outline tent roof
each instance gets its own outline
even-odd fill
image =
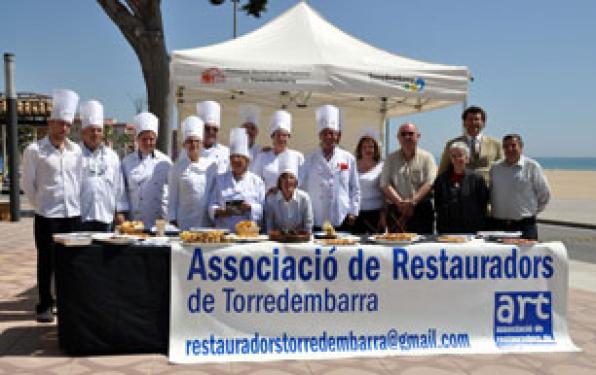
[[[306,3],[301,2],[260,28],[239,38],[208,46],[184,50],[173,51],[171,63],[171,80],[178,97],[191,101],[207,97],[220,100],[246,94],[245,100],[272,106],[311,106],[327,103],[381,112],[388,117],[422,111],[454,104],[465,100],[470,72],[466,67],[430,63],[402,57],[374,47],[347,34],[324,19]]]

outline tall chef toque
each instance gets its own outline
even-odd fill
[[[77,105],[79,100],[79,96],[74,91],[65,89],[57,89],[53,91],[52,100],[52,110],[50,119],[57,120],[61,120],[66,122],[72,124],[75,116]]]
[[[258,127],[260,118],[260,109],[258,106],[251,104],[244,104],[239,107],[239,122],[241,126],[247,123],[251,123]]]
[[[249,143],[247,134],[246,129],[242,128],[232,128],[230,131],[230,155],[239,155],[244,156],[250,159],[251,156],[249,150],[248,143]]]
[[[330,129],[335,131],[339,131],[340,114],[338,108],[332,105],[323,105],[317,109],[316,114],[316,120],[319,133],[320,132],[326,129]]]
[[[278,110],[272,115],[270,123],[270,136],[278,129],[282,129],[291,134],[292,122],[292,118],[290,113],[286,111],[282,110]]]
[[[153,131],[157,137],[158,133],[158,127],[159,121],[157,117],[153,114],[149,112],[143,112],[136,115],[133,120],[136,130],[137,138],[141,132],[146,131]]]
[[[103,128],[104,124],[104,113],[102,104],[98,101],[94,100],[91,100],[80,103],[80,115],[82,124],[82,128],[92,127],[90,126],[96,127]]]
[[[278,178],[285,173],[289,173],[293,174],[297,179],[298,175],[298,159],[292,154],[286,151],[279,155],[278,164]]]
[[[220,104],[214,101],[204,101],[197,104],[197,112],[198,116],[202,119],[205,124],[215,126],[218,128],[220,127],[221,109]]]
[[[203,141],[204,124],[203,120],[196,116],[189,116],[183,121],[182,125],[184,141],[186,141],[189,137],[194,136]]]

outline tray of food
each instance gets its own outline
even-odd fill
[[[336,232],[334,228],[331,223],[327,220],[326,219],[321,227],[322,231],[313,233],[315,239],[335,239],[344,235],[346,235],[344,233],[340,232]]]
[[[468,242],[472,240],[473,236],[469,235],[459,235],[451,234],[447,235],[443,234],[445,235],[439,235],[435,237],[436,242],[451,243],[464,243]]]
[[[498,241],[498,242],[509,245],[526,246],[532,246],[539,242],[536,240],[520,238],[503,238]]]
[[[387,245],[406,245],[418,240],[422,237],[415,233],[385,233],[383,234],[376,235],[369,237],[369,240],[375,243]]]
[[[353,236],[345,236],[345,237],[317,239],[316,242],[323,245],[338,246],[345,246],[354,245],[358,243],[359,243],[360,239],[359,237]]]
[[[107,233],[98,233],[91,236],[94,241],[116,245],[126,245],[134,243],[146,237],[147,236],[142,236],[129,234]]]
[[[142,233],[146,230],[142,221],[125,221],[121,224],[115,227],[116,231],[117,232],[121,234],[140,234]]]
[[[297,243],[308,242],[311,240],[311,236],[310,232],[304,231],[289,231],[285,232],[285,231],[274,230],[269,232],[269,240],[284,243]]]
[[[211,243],[226,243],[231,242],[224,237],[228,234],[227,229],[207,228],[191,228],[191,230],[185,231],[180,232],[179,236],[182,242],[189,245]]]

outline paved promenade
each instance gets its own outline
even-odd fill
[[[245,363],[214,365],[169,365],[165,355],[134,355],[83,357],[67,357],[58,348],[56,324],[37,324],[32,313],[36,300],[35,277],[35,253],[32,235],[32,219],[26,218],[18,223],[0,223],[0,235],[2,239],[0,258],[0,374],[89,374],[93,373],[112,374],[220,374],[224,373],[245,374],[405,374],[409,375],[456,374],[563,374],[584,375],[596,373],[596,267],[593,262],[571,261],[571,287],[569,299],[569,322],[571,335],[574,341],[584,351],[577,353],[562,353],[511,355],[462,355],[415,357],[381,357],[377,358],[321,361],[292,361],[260,363]],[[541,234],[548,236],[550,231],[541,227]],[[594,231],[586,231],[591,235],[596,235]]]

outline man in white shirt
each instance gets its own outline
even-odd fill
[[[203,148],[201,153],[201,157],[210,158],[218,165],[218,173],[225,173],[229,168],[229,148],[217,142],[217,138],[221,122],[221,106],[216,101],[204,101],[197,104],[197,113],[204,123],[204,129]]]
[[[201,143],[203,138],[204,124],[202,120],[196,116],[189,116],[182,123],[185,153],[181,155],[171,169],[168,184],[169,191],[168,210],[168,220],[182,230],[187,230],[193,227],[202,227],[213,226],[208,215],[209,200],[213,192],[217,175],[217,165],[207,158],[201,157]]]
[[[314,218],[314,230],[320,230],[325,221],[329,221],[337,230],[350,231],[355,222],[360,206],[360,189],[355,158],[348,152],[338,147],[336,143],[339,129],[339,109],[331,105],[325,105],[316,110],[316,120],[319,132],[320,148],[307,156],[304,165],[304,175],[302,179],[301,186],[310,196],[312,202]]]
[[[239,107],[239,115],[241,127],[245,129],[248,137],[249,143],[249,151],[251,155],[251,164],[255,161],[258,154],[261,150],[261,146],[256,143],[256,138],[259,132],[260,109],[258,106],[251,104],[246,104]]]
[[[81,136],[83,141],[81,145],[83,156],[83,176],[81,190],[81,217],[82,221],[81,230],[88,231],[101,231],[106,232],[110,230],[115,219],[118,225],[124,220],[123,215],[116,213],[128,211],[128,204],[125,197],[124,184],[119,157],[113,150],[103,144],[103,119],[103,106],[99,101],[91,100],[80,104],[80,114],[82,126]]]
[[[156,142],[158,134],[158,118],[150,112],[143,112],[134,117],[134,121],[137,135],[138,151],[128,154],[122,161],[122,165],[129,208],[129,219],[143,221],[146,230],[152,228],[156,219],[165,219],[167,215],[168,188],[167,181],[170,168],[172,163],[169,157],[156,149]]]
[[[39,299],[36,309],[36,318],[38,322],[52,322],[54,318],[52,310],[54,302],[51,290],[51,282],[54,270],[54,250],[53,234],[76,231],[79,227],[81,214],[80,201],[82,170],[81,148],[67,138],[75,115],[79,97],[75,92],[68,90],[54,90],[53,95],[53,106],[51,116],[48,122],[48,135],[41,140],[31,143],[24,152],[23,161],[23,189],[30,203],[35,209],[34,229],[37,252],[37,279]]]
[[[536,220],[536,215],[544,210],[550,199],[550,188],[542,169],[536,161],[523,155],[523,140],[519,134],[509,134],[503,137],[503,147],[505,158],[493,165],[490,171],[491,210],[494,223],[494,229],[508,231],[522,231],[522,238],[533,239],[538,239]]]

